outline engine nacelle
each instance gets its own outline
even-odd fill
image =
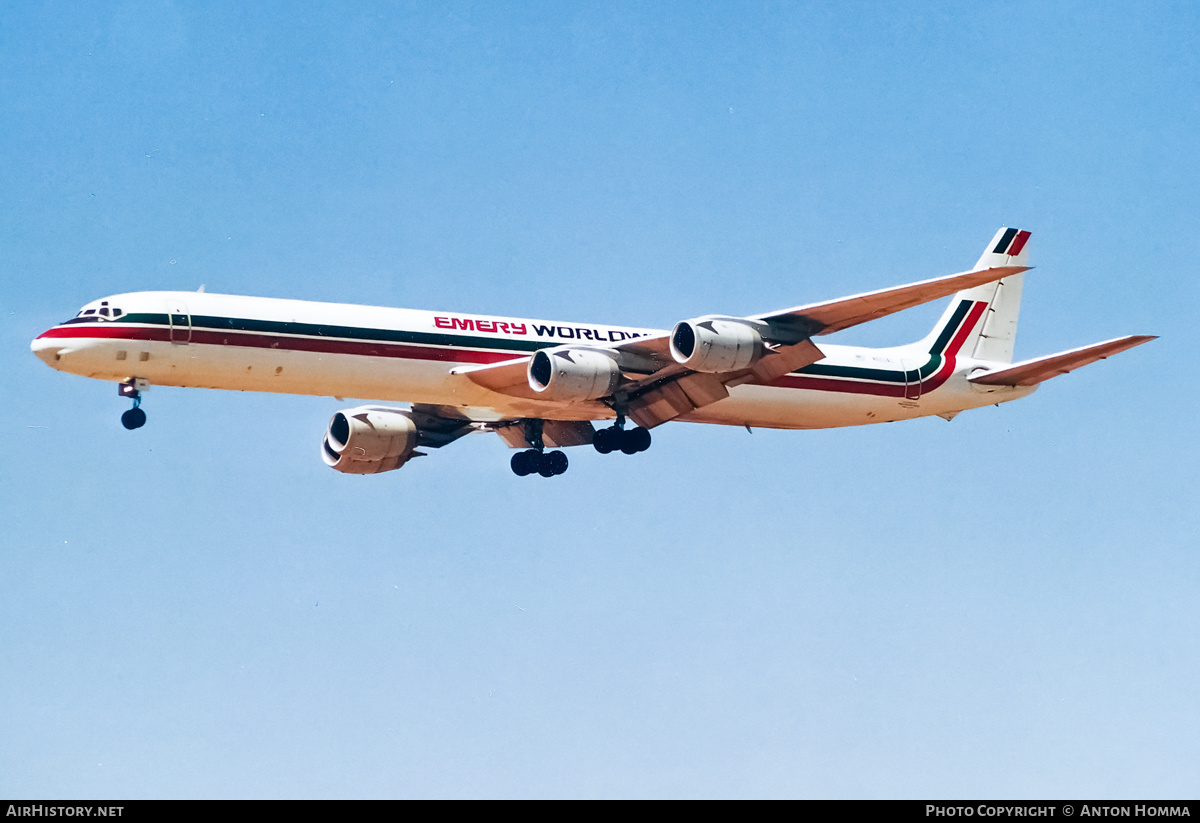
[[[764,354],[763,340],[758,330],[747,324],[733,320],[710,318],[701,319],[680,322],[674,327],[670,341],[670,352],[675,361],[697,372],[716,373],[730,372],[748,368]]]
[[[418,444],[419,429],[406,410],[377,407],[359,407],[337,412],[331,420],[323,441],[322,456],[325,464],[343,473],[370,474],[398,469],[411,457]]]
[[[533,390],[547,399],[567,401],[592,400],[612,394],[620,381],[620,368],[615,357],[600,350],[565,347],[538,350],[531,359],[528,368],[528,383]]]

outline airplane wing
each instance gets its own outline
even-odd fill
[[[773,339],[795,343],[813,336],[830,334],[965,290],[1028,270],[1027,266],[999,266],[968,271],[909,284],[743,318],[769,325]],[[669,359],[669,333],[634,339],[618,345],[620,349]]]
[[[985,385],[1020,386],[1032,386],[1155,339],[1154,335],[1132,335],[1039,358],[1024,361],[1001,369],[989,371],[968,377],[969,382]]]
[[[649,428],[729,396],[727,388],[744,383],[765,384],[825,357],[810,338],[838,331],[1027,270],[1023,265],[984,268],[838,299],[742,318],[723,318],[748,324],[758,330],[767,346],[762,357],[749,368],[723,373],[698,373],[676,362],[670,354],[670,332],[633,339],[606,348],[618,357],[623,380],[616,393],[628,406],[630,418]],[[486,388],[512,396],[535,400],[543,398],[528,385],[527,372],[530,355],[495,364],[463,367],[453,371]]]
[[[992,282],[1028,270],[1027,266],[1003,266],[975,270],[824,302],[807,305],[750,318],[767,322],[773,325],[791,325],[807,335],[825,335],[876,319],[980,285]]]
[[[500,393],[525,399],[538,399],[538,395],[528,386],[527,369],[532,355],[526,355],[518,358],[481,366],[470,366],[458,367],[451,370],[451,375],[464,375],[476,384]]]

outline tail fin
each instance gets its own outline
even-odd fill
[[[939,354],[952,345],[955,350],[975,359],[1004,363],[1012,363],[1024,272],[957,293],[937,325],[922,344],[933,354]],[[974,268],[980,270],[1004,266],[1027,266],[1029,231],[1006,227],[999,230],[988,245]]]

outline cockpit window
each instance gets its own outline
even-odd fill
[[[99,308],[82,308],[71,320],[65,321],[68,323],[80,323],[101,321],[118,319],[124,315],[124,310],[109,306],[104,300]]]

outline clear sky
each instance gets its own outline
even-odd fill
[[[1195,378],[1200,134],[1200,30],[1195,3],[309,4],[9,3],[0,8],[0,354],[4,372],[0,474],[0,797],[794,796],[799,797],[1195,797],[1200,783],[1200,577]],[[1002,224],[1034,231],[1016,356],[1023,359],[1134,332],[1162,338],[1044,386],[1030,399],[957,417],[817,432],[773,432],[673,424],[656,431],[652,450],[630,458],[573,449],[570,473],[552,480],[513,477],[500,439],[475,435],[387,475],[353,478],[325,468],[318,445],[337,400],[157,387],[146,394],[147,427],[125,432],[116,387],[46,369],[27,349],[30,339],[102,295],[144,289],[187,289],[659,327],[702,313],[757,313],[967,269]],[[832,338],[836,342],[893,345],[922,337],[942,308],[935,304]]]

